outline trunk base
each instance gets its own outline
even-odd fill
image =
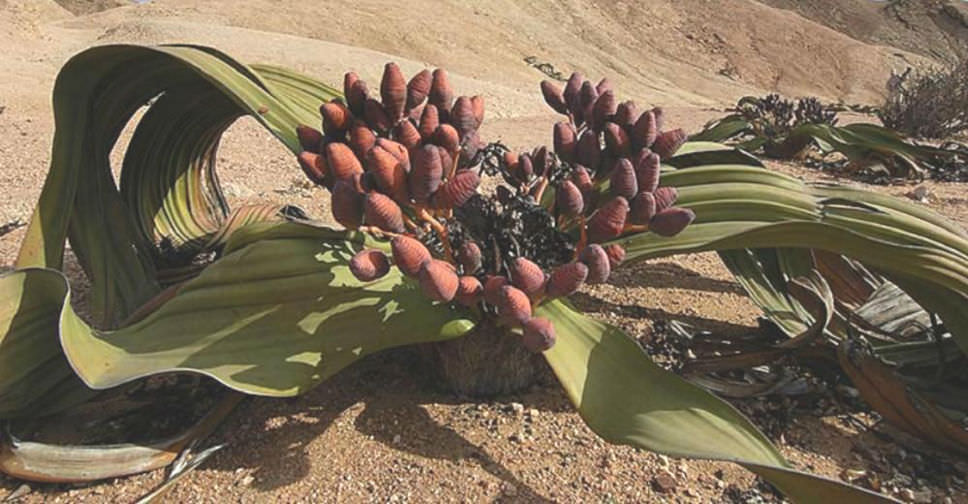
[[[531,352],[524,347],[520,336],[509,332],[506,328],[497,326],[491,319],[485,319],[470,333],[458,339],[425,345],[423,353],[431,368],[435,370],[441,387],[460,396],[480,398],[516,393],[545,382],[550,378],[550,370],[542,356]]]

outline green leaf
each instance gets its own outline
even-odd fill
[[[174,371],[188,371],[206,374],[234,389],[255,395],[290,396],[304,392],[363,356],[390,347],[448,339],[462,335],[474,325],[449,306],[430,304],[413,283],[394,270],[378,281],[362,284],[349,272],[348,261],[361,247],[359,242],[328,238],[332,231],[319,229],[311,239],[304,236],[311,228],[256,241],[230,252],[179,289],[177,295],[143,320],[114,332],[91,330],[72,313],[65,298],[60,333],[63,350],[77,374],[94,390],[112,387],[143,376]],[[289,223],[284,229],[310,228]]]
[[[727,403],[656,365],[635,342],[615,327],[590,319],[559,301],[553,301],[538,307],[537,314],[554,320],[558,341],[544,355],[583,419],[594,432],[609,442],[629,445],[675,456],[734,461],[764,477],[797,503],[849,502],[892,502],[890,498],[836,481],[793,470],[775,448],[753,425]]]

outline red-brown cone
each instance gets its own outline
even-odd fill
[[[584,264],[580,262],[576,262],[561,265],[552,270],[546,287],[547,295],[552,298],[569,296],[578,290],[585,281],[588,275],[588,267]]]
[[[459,96],[456,100],[453,106],[450,117],[451,123],[456,129],[462,139],[476,129],[477,122],[474,113],[472,104],[470,98],[466,96]]]
[[[631,162],[626,158],[620,158],[613,168],[610,178],[610,191],[613,196],[621,196],[629,200],[633,198],[638,191],[638,186],[634,169]]]
[[[367,153],[366,162],[367,171],[372,175],[378,189],[385,194],[389,195],[401,204],[409,203],[409,191],[406,172],[401,162],[396,157],[381,146],[376,145]]]
[[[664,123],[663,119],[664,115],[662,107],[654,107],[652,110],[655,121],[656,127],[658,131],[662,131]]]
[[[380,92],[383,106],[392,123],[394,123],[403,117],[404,111],[406,107],[407,97],[407,83],[399,67],[394,62],[390,62],[385,65],[380,87]]]
[[[584,199],[581,190],[571,180],[564,180],[558,186],[555,194],[556,204],[560,214],[569,217],[576,217],[581,214],[584,208]]]
[[[481,95],[476,95],[471,97],[471,101],[472,109],[476,124],[475,129],[479,129],[483,122],[485,114],[485,104],[484,99]]]
[[[390,266],[387,256],[381,251],[374,249],[365,249],[355,254],[349,264],[350,271],[359,280],[365,282],[369,282],[382,277],[388,273]]]
[[[616,112],[617,104],[613,91],[607,90],[599,95],[594,105],[593,112],[593,126],[596,131],[602,131],[607,121],[611,120]]]
[[[630,149],[631,147],[629,139],[623,127],[610,121],[605,124],[604,137],[607,151],[615,158],[626,158],[630,156]]]
[[[431,259],[431,255],[429,251],[420,241],[415,238],[401,235],[394,237],[391,241],[391,249],[395,264],[403,273],[409,276],[415,276],[419,271],[421,264]]]
[[[678,200],[678,192],[676,188],[669,186],[657,188],[653,193],[656,201],[656,213],[660,212],[667,208],[669,208]]]
[[[501,298],[501,290],[508,285],[508,280],[505,276],[491,275],[486,277],[484,285],[484,298],[486,302],[496,307],[499,306]]]
[[[526,293],[516,287],[505,285],[500,290],[499,300],[497,306],[501,317],[510,322],[518,324],[523,324],[531,318],[532,314],[532,308],[530,299]]]
[[[543,352],[553,347],[556,341],[556,335],[554,327],[551,321],[542,317],[534,317],[523,324],[523,343],[526,348],[532,352],[537,353]]]
[[[333,142],[326,145],[325,149],[327,166],[335,181],[346,180],[357,174],[362,174],[363,170],[359,160],[347,144],[337,142]]]
[[[427,144],[413,151],[412,168],[408,178],[411,196],[418,204],[428,205],[431,195],[440,187],[443,170],[440,154],[436,146]]]
[[[327,169],[324,156],[308,151],[301,151],[297,157],[300,166],[309,180],[318,185],[324,185],[327,181],[326,173]]]
[[[429,141],[440,124],[439,120],[438,109],[434,104],[427,104],[422,113],[418,130],[422,139],[425,141]]]
[[[470,307],[476,305],[481,299],[483,292],[483,287],[481,283],[476,277],[470,276],[460,276],[457,291],[455,296],[455,300],[462,305]]]
[[[357,190],[358,180],[361,175],[357,174],[352,178],[336,181],[332,191],[331,208],[334,219],[339,223],[348,229],[356,229],[361,225],[363,217],[363,195]]]
[[[535,263],[523,257],[518,257],[512,263],[510,268],[512,284],[530,296],[535,296],[539,294],[543,291],[546,279],[544,271]]]
[[[594,120],[593,112],[595,103],[599,97],[594,85],[589,81],[585,81],[582,85],[580,94],[581,112],[581,116],[583,121],[588,124],[592,124]]]
[[[648,224],[656,213],[656,201],[653,193],[645,192],[641,192],[632,200],[628,220],[632,224],[643,225]]]
[[[561,114],[568,114],[568,108],[561,89],[555,84],[548,80],[541,81],[540,87],[545,101],[552,109]]]
[[[407,85],[407,96],[406,109],[412,109],[423,103],[427,97],[431,86],[432,79],[432,75],[429,69],[423,69],[412,78]]]
[[[479,175],[474,170],[464,169],[456,172],[454,177],[441,184],[434,196],[435,207],[439,209],[456,208],[462,206],[469,198],[475,194],[480,181]]]
[[[609,260],[611,270],[613,270],[622,264],[626,257],[626,251],[620,244],[611,244],[603,248],[604,249]]]
[[[554,151],[563,162],[575,162],[575,153],[577,141],[576,134],[573,126],[567,122],[559,122],[554,125],[553,136],[553,141]]]
[[[408,120],[402,120],[393,129],[393,135],[396,140],[407,148],[413,148],[419,145],[421,141],[421,135],[413,123]]]
[[[360,80],[356,73],[349,72],[344,75],[344,93],[349,109],[356,115],[361,115],[364,110],[364,104],[368,96],[368,90],[365,82]]]
[[[658,133],[654,111],[644,111],[633,126],[630,136],[630,140],[633,148],[637,150],[651,147],[655,141]]]
[[[661,211],[655,215],[649,225],[649,230],[654,232],[659,235],[668,237],[676,235],[686,228],[695,218],[695,213],[690,209],[679,207],[672,207]]]
[[[576,165],[571,175],[571,181],[576,185],[583,195],[588,195],[593,188],[593,182],[588,170],[583,165]]]
[[[562,93],[565,102],[569,110],[573,113],[581,111],[580,91],[585,78],[579,73],[576,72],[571,75],[566,84]],[[576,118],[577,122],[580,118]]]
[[[440,111],[449,111],[453,103],[454,94],[449,82],[448,74],[446,70],[439,68],[433,71],[431,88],[429,94],[429,102],[437,106]]]
[[[373,147],[376,142],[376,137],[368,125],[361,120],[356,120],[349,131],[349,138],[348,142],[351,147],[358,157],[363,158],[369,150]]]
[[[529,154],[523,154],[519,156],[518,170],[517,174],[520,181],[525,182],[530,181],[534,174],[534,168],[532,159]]]
[[[418,279],[422,290],[425,295],[432,300],[442,302],[448,302],[454,299],[457,291],[459,280],[451,265],[447,262],[435,259],[431,259],[423,262],[418,273]]]
[[[681,129],[674,129],[676,130],[666,131],[659,134],[651,148],[653,152],[657,154],[663,160],[671,158],[686,141],[687,137],[686,133]]]
[[[457,130],[452,125],[444,123],[439,125],[432,138],[432,142],[436,145],[443,147],[451,154],[456,153],[459,148],[460,136]]]
[[[444,147],[436,146],[438,150],[440,158],[441,164],[445,171],[449,171],[453,165],[454,158],[451,154],[451,152]]]
[[[601,158],[601,152],[598,134],[594,131],[589,129],[583,132],[579,138],[576,148],[576,161],[580,164],[594,171],[598,171]]]
[[[367,124],[374,130],[381,133],[386,133],[390,128],[392,124],[389,117],[380,102],[369,97],[364,104],[363,116]]]
[[[479,246],[475,242],[467,240],[457,249],[456,256],[457,261],[462,267],[462,271],[466,274],[472,274],[482,267],[482,254]]]
[[[630,100],[620,103],[617,107],[615,115],[614,122],[623,127],[628,133],[631,129],[638,117],[638,111],[636,103]]]
[[[604,92],[613,90],[613,86],[610,80],[606,77],[603,77],[596,86],[596,90],[599,95],[602,95]]]
[[[326,134],[330,136],[339,136],[349,128],[353,121],[353,115],[348,108],[341,103],[333,101],[322,105],[320,109],[323,121],[323,128]]]
[[[321,153],[321,149],[323,140],[323,133],[307,125],[299,125],[296,129],[298,139],[303,150],[318,154]]]
[[[580,255],[580,259],[588,268],[588,275],[585,281],[590,284],[597,284],[606,282],[610,275],[611,269],[609,258],[603,247],[597,244],[592,244],[585,248]]]
[[[618,237],[623,231],[629,210],[629,205],[626,199],[620,196],[616,196],[600,207],[592,216],[588,221],[587,226],[588,239],[593,243],[603,242]]]
[[[660,177],[660,157],[644,148],[636,159],[636,174],[638,185],[639,192],[653,192],[658,188]]]
[[[383,230],[396,233],[400,233],[404,231],[404,226],[402,210],[390,197],[378,192],[370,192],[365,196],[364,213],[364,220],[366,224],[377,227]]]
[[[548,175],[548,174],[553,163],[553,158],[551,154],[545,146],[541,146],[533,151],[532,155],[533,167],[535,175],[540,177]]]
[[[409,152],[406,147],[397,142],[382,137],[377,139],[376,145],[382,148],[392,155],[402,163],[405,168],[408,168],[410,163],[409,158]]]

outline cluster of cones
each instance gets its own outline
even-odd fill
[[[649,229],[663,235],[677,234],[695,217],[690,210],[672,206],[678,196],[673,188],[658,188],[660,158],[670,155],[685,141],[681,130],[658,134],[661,111],[655,108],[637,116],[631,101],[616,105],[606,80],[595,87],[575,74],[564,92],[547,83],[541,83],[546,101],[570,119],[555,126],[555,151],[542,147],[528,154],[505,153],[499,164],[507,186],[500,186],[488,207],[509,210],[511,198],[524,198],[544,215],[542,229],[565,232],[578,228],[574,258],[562,265],[546,258],[521,257],[513,250],[501,250],[493,236],[458,219],[475,205],[453,212],[475,197],[480,204],[478,165],[486,150],[477,133],[483,120],[484,106],[481,97],[454,97],[444,70],[422,70],[407,82],[395,63],[385,66],[378,100],[354,73],[347,73],[344,80],[345,101],[334,100],[321,106],[322,131],[303,125],[297,131],[304,150],[297,158],[309,179],[332,190],[332,216],[344,226],[390,238],[391,256],[377,249],[360,250],[350,261],[350,270],[360,281],[373,281],[387,274],[392,265],[416,281],[429,299],[444,303],[454,302],[495,314],[503,324],[520,330],[525,345],[534,352],[545,351],[555,343],[555,329],[548,319],[533,316],[533,307],[542,301],[573,294],[585,283],[604,283],[625,257],[625,250],[617,244],[602,245],[628,231]],[[549,186],[556,194],[543,209],[540,205]],[[483,261],[482,248],[487,243],[488,261]]]
[[[679,195],[674,187],[659,187],[660,162],[671,157],[686,142],[686,135],[682,129],[662,131],[662,108],[640,111],[633,101],[617,102],[610,81],[604,79],[596,85],[574,72],[563,89],[548,80],[540,83],[545,102],[557,112],[566,115],[569,119],[555,124],[553,134],[555,156],[572,167],[571,173],[556,184],[555,207],[561,216],[578,221],[583,233],[583,242],[601,243],[630,232],[651,231],[661,236],[675,236],[695,219],[695,214],[689,209],[673,206]]]
[[[301,167],[310,180],[331,190],[333,217],[350,230],[368,226],[396,234],[417,228],[414,218],[433,221],[431,214],[445,212],[464,203],[475,192],[480,182],[479,174],[467,168],[481,145],[477,131],[483,120],[484,106],[482,97],[454,96],[446,71],[439,69],[432,72],[425,69],[406,81],[397,64],[388,63],[385,67],[380,86],[379,97],[371,96],[367,85],[353,71],[344,76],[344,100],[335,99],[321,106],[322,131],[302,125],[296,130],[303,150],[298,157]]]

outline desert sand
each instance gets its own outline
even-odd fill
[[[867,0],[789,2],[784,0],[579,1],[410,1],[161,0],[139,3],[122,0],[0,0],[0,185],[0,223],[28,219],[46,174],[53,127],[49,95],[59,67],[73,54],[96,44],[189,42],[216,46],[243,61],[282,64],[336,85],[348,69],[375,83],[386,60],[397,61],[407,74],[424,67],[446,66],[459,93],[484,95],[488,105],[484,137],[522,149],[550,141],[551,117],[536,86],[546,76],[523,60],[530,55],[566,74],[576,70],[596,79],[608,75],[624,96],[669,110],[668,122],[694,132],[742,95],[773,92],[872,105],[880,100],[891,69],[937,64],[967,51],[968,26],[941,8],[943,2],[912,2],[899,15]],[[228,445],[167,495],[170,502],[480,502],[763,502],[777,499],[757,486],[752,475],[731,464],[677,460],[601,442],[583,425],[559,389],[551,385],[479,405],[438,392],[401,352],[367,359],[303,397],[287,400],[247,399],[209,441]],[[868,429],[869,417],[847,414],[833,405],[793,405],[781,428],[769,434],[798,468],[839,478],[847,471],[870,471],[889,483],[882,491],[937,502],[965,502],[966,462],[944,457],[904,465],[893,462],[911,453]],[[580,303],[597,316],[647,340],[656,321],[680,319],[704,329],[741,331],[754,325],[758,313],[713,254],[704,254],[642,264],[581,295]],[[226,133],[217,161],[229,201],[266,200],[293,203],[326,220],[326,192],[306,187],[291,155],[251,120],[242,119]],[[0,477],[0,498],[16,490],[28,502],[132,502],[164,480],[163,470],[88,486],[28,485]],[[967,184],[927,183],[929,206],[968,226]],[[24,233],[22,229],[0,238],[0,259],[9,271]],[[790,164],[775,163],[773,167],[811,180],[836,178]],[[71,259],[66,266],[83,301],[83,274]],[[669,474],[676,486],[666,490],[653,483],[659,474]],[[870,187],[904,197],[912,186]]]

